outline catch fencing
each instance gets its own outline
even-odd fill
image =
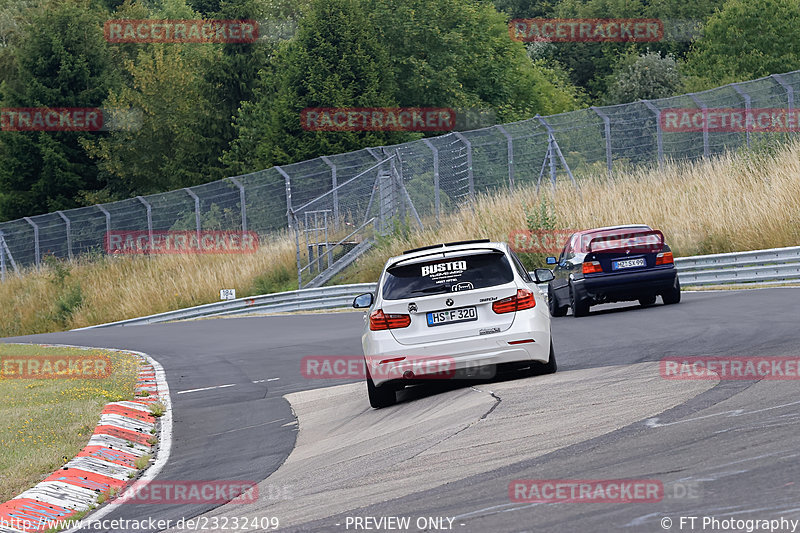
[[[639,165],[662,166],[669,160],[691,160],[745,147],[750,148],[775,137],[788,138],[794,131],[770,131],[710,129],[708,120],[696,132],[664,128],[662,111],[678,109],[707,111],[724,108],[785,110],[788,115],[795,111],[794,93],[800,88],[800,70],[675,97],[585,109],[469,131],[459,131],[387,147],[376,147],[280,166],[178,190],[87,207],[61,211],[0,223],[0,275],[24,265],[40,265],[46,255],[70,259],[82,254],[103,254],[106,232],[130,230],[149,231],[253,231],[263,234],[292,229],[297,244],[298,286],[320,286],[367,249],[376,238],[406,224],[422,226],[436,223],[440,217],[472,202],[478,194],[547,183],[554,187],[558,179],[568,179],[577,186],[586,176],[612,177]]]

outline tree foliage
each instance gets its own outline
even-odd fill
[[[642,99],[652,99],[668,97],[679,93],[683,83],[683,78],[678,69],[677,61],[670,55],[663,57],[659,52],[649,51],[641,55],[631,57],[625,61],[619,63],[612,74],[605,99],[607,104],[615,104],[636,101]]]
[[[795,0],[728,0],[722,10],[713,15],[709,20],[702,39],[696,42],[688,59],[688,70],[706,81],[706,85],[710,86],[756,78],[775,73],[786,72],[800,68],[800,27],[797,23],[800,18],[800,4]]]

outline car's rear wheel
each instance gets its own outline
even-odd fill
[[[649,296],[645,296],[638,299],[639,304],[644,307],[653,306],[651,305],[655,304],[656,299],[656,295],[647,295]]]
[[[569,308],[569,306],[558,306],[558,302],[552,288],[548,287],[548,304],[551,316],[556,317],[562,317],[566,315]]]
[[[588,299],[576,300],[574,292],[571,287],[570,292],[570,298],[573,317],[581,317],[585,316],[589,314],[590,306],[590,302]]]
[[[549,361],[546,363],[541,363],[537,362],[535,365],[538,371],[536,372],[539,374],[551,374],[557,372],[557,365],[552,339],[551,340],[550,344]]]
[[[679,280],[678,280],[677,275],[675,281],[673,288],[669,291],[662,294],[662,299],[664,304],[666,305],[679,303],[681,299],[681,289]]]
[[[371,407],[378,409],[391,406],[396,403],[396,390],[387,384],[380,386],[375,385],[368,371],[367,370],[366,380],[369,400]]]

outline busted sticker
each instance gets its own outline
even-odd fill
[[[466,261],[460,260],[421,266],[421,276],[428,276],[433,282],[438,284],[457,281],[460,277],[467,269]]]

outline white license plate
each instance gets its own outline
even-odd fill
[[[431,312],[427,313],[427,322],[428,326],[435,326],[460,322],[477,320],[477,310],[475,306],[452,309]]]
[[[612,265],[612,270],[616,270],[628,268],[638,267],[642,267],[646,266],[646,262],[644,258],[639,258],[635,259],[623,260],[614,261]]]

